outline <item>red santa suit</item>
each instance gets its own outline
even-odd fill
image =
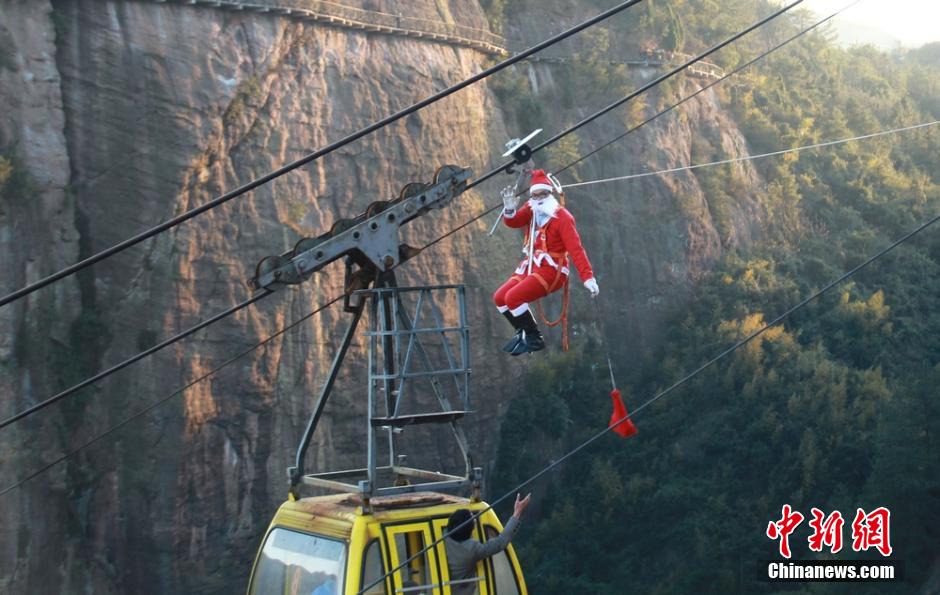
[[[527,203],[512,216],[504,215],[504,223],[511,228],[528,228],[526,235],[526,255],[512,276],[493,294],[494,301],[501,312],[509,311],[516,317],[528,310],[528,303],[546,296],[562,287],[569,273],[569,256],[582,280],[589,280],[594,277],[593,272],[576,227],[574,217],[567,209],[559,206],[541,227],[537,226],[531,204]],[[528,255],[530,251],[534,252],[530,262]]]
[[[503,221],[508,227],[526,229],[524,257],[514,274],[493,294],[493,299],[499,311],[504,314],[519,332],[517,339],[526,331],[529,335],[538,334],[535,349],[524,349],[521,353],[538,350],[544,345],[529,308],[529,304],[562,288],[570,272],[568,264],[572,263],[585,284],[595,295],[597,286],[591,266],[576,228],[574,217],[568,210],[560,206],[554,196],[549,195],[541,198],[534,197],[516,211],[504,210]],[[553,192],[557,190],[542,170],[534,170],[532,174],[531,193]],[[511,353],[518,355],[512,348],[511,342],[505,349]]]

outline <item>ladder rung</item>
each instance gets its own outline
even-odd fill
[[[372,418],[371,423],[373,427],[386,426],[401,427],[406,425],[436,423],[447,423],[461,418],[469,411],[455,411],[408,415],[393,417],[388,417]]]
[[[375,336],[379,337],[399,335],[404,336],[416,334],[460,332],[469,330],[468,326],[451,326],[447,327],[427,327],[407,329],[380,330],[376,331],[367,331],[362,334],[368,337]]]
[[[451,369],[437,370],[419,372],[413,372],[393,374],[371,374],[372,381],[383,380],[396,380],[403,379],[422,378],[431,376],[456,375],[468,374],[471,370],[468,368],[455,368]]]

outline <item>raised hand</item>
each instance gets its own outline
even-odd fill
[[[514,508],[514,512],[513,516],[520,518],[529,504],[530,500],[531,494],[527,494],[525,498],[520,499],[520,495],[517,493]]]
[[[516,194],[514,187],[508,186],[501,190],[501,197],[504,204],[504,211],[508,214],[514,213],[517,207],[519,199]]]

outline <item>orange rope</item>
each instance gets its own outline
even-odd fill
[[[568,351],[569,347],[568,330],[568,309],[570,296],[569,289],[569,277],[566,276],[563,287],[562,306],[560,315],[558,319],[554,321],[548,320],[544,313],[540,300],[536,302],[536,308],[540,318],[546,325],[552,328],[562,324],[562,345],[563,351]]]

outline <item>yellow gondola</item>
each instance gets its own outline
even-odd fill
[[[369,595],[414,594],[450,595],[454,583],[474,583],[479,595],[525,595],[527,591],[519,563],[511,546],[499,554],[478,563],[475,577],[452,582],[448,574],[444,541],[428,547],[443,535],[450,515],[461,507],[476,512],[487,508],[484,503],[433,491],[371,498],[369,513],[357,495],[343,494],[306,498],[284,503],[274,517],[255,561],[248,591],[249,595],[354,595],[388,573],[385,579],[363,592]],[[475,522],[473,538],[482,541],[496,537],[503,528],[493,510],[486,510]],[[396,572],[390,572],[425,547],[429,549]]]

